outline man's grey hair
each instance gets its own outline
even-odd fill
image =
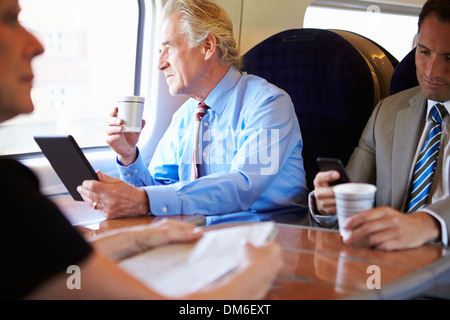
[[[196,47],[207,38],[208,34],[214,35],[217,40],[217,46],[219,50],[221,62],[226,65],[233,65],[239,70],[242,66],[242,59],[238,51],[236,41],[234,37],[232,21],[226,11],[213,0],[169,0],[164,7],[163,12],[163,20],[176,13],[181,15],[181,32],[189,37],[189,45],[191,48]]]

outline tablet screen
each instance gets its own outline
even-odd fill
[[[37,143],[55,171],[71,195],[75,200],[81,201],[83,200],[80,194],[76,191],[77,186],[81,185],[84,180],[98,180],[97,175],[73,137],[69,135],[65,136],[35,136],[34,138]]]

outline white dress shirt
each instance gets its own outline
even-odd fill
[[[443,117],[440,154],[433,180],[433,183],[431,191],[431,203],[433,203],[446,198],[450,196],[450,127],[450,101],[443,103],[447,111],[447,115]],[[432,107],[439,102],[428,100],[427,119],[421,138],[413,163],[415,164],[418,156],[422,148],[428,137],[428,135],[433,125],[433,121],[430,112]],[[446,245],[448,245],[448,237],[447,226],[443,219],[436,213],[426,209],[420,210],[429,213],[439,221],[441,225],[442,242]],[[411,168],[411,176],[413,173],[414,168]]]
[[[450,195],[450,100],[440,104],[443,104],[448,112],[443,118],[440,153],[434,177],[430,198],[431,204],[449,197]],[[337,216],[320,215],[315,204],[314,191],[309,194],[309,205],[312,216],[321,226],[328,227],[336,226],[337,222]],[[432,119],[430,112],[431,108],[439,102],[428,100],[427,120],[422,133],[419,144],[417,148],[410,174],[412,176],[415,164],[422,148],[427,139],[432,126],[433,126]],[[441,226],[442,243],[445,245],[449,245],[448,232],[448,227],[443,219],[436,213],[428,209],[422,209],[421,211],[427,212],[439,221]]]

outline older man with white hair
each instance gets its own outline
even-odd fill
[[[79,191],[85,200],[101,211],[108,217],[118,217],[136,214],[173,215],[197,213],[212,216],[210,220],[259,220],[269,218],[273,213],[301,209],[306,202],[307,190],[303,165],[301,133],[292,102],[287,93],[261,78],[240,72],[241,60],[234,40],[232,23],[227,13],[212,0],[171,0],[164,7],[158,68],[164,73],[171,94],[189,96],[189,100],[180,107],[159,144],[147,169],[136,146],[140,134],[123,133],[122,121],[116,117],[117,109],[113,112],[108,131],[108,144],[117,152],[121,181],[99,173],[100,181],[85,181]]]

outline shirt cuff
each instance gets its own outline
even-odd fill
[[[150,213],[155,216],[174,215],[178,215],[182,214],[181,210],[182,206],[181,202],[173,185],[159,185],[155,186],[142,187],[147,193],[149,199],[150,207]]]
[[[320,215],[316,205],[316,203],[314,195],[314,191],[311,191],[308,196],[308,200],[310,211],[310,213],[312,217],[320,226],[328,228],[336,228],[337,226],[337,216],[335,215],[329,216],[331,215]]]
[[[438,220],[441,226],[441,242],[446,246],[448,246],[448,233],[447,226],[443,218],[436,213],[428,209],[424,209],[420,210],[423,211],[429,214],[433,217]]]
[[[138,187],[143,186],[143,182],[141,178],[149,170],[145,164],[137,148],[137,158],[135,162],[130,165],[126,167],[121,164],[117,156],[116,160],[119,173],[120,179],[134,186]]]

